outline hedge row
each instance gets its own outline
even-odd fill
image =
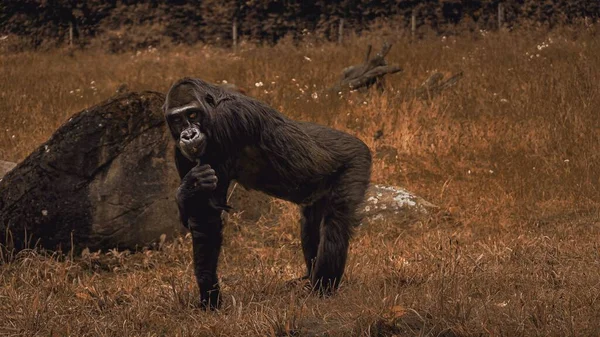
[[[346,26],[357,32],[367,28],[375,22],[387,19],[397,26],[409,26],[411,13],[416,13],[419,26],[428,26],[436,32],[443,33],[461,23],[473,29],[489,29],[497,26],[497,8],[501,1],[505,10],[506,23],[510,25],[525,21],[551,26],[566,24],[586,18],[595,22],[600,15],[600,1],[596,0],[368,0],[320,0],[312,1],[290,0],[204,0],[188,1],[144,0],[140,1],[124,0],[3,0],[0,4],[0,33],[18,35],[32,47],[37,47],[48,43],[63,44],[67,42],[71,26],[76,44],[86,45],[99,36],[109,39],[115,49],[121,45],[138,48],[159,43],[165,39],[175,43],[192,43],[199,42],[229,44],[232,37],[232,21],[237,20],[239,33],[244,39],[268,42],[274,42],[286,35],[298,37],[307,31],[329,39],[336,38],[339,19],[344,18]]]

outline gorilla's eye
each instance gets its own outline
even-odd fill
[[[195,112],[191,112],[188,116],[189,119],[196,119],[197,115],[197,113]]]

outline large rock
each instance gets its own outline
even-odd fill
[[[366,199],[362,211],[366,219],[370,221],[385,220],[397,221],[405,219],[407,215],[413,216],[425,215],[439,209],[439,207],[423,199],[400,187],[374,184],[372,184],[367,191]]]
[[[92,250],[104,248],[132,248],[149,244],[164,234],[171,236],[179,234],[183,228],[178,221],[176,204],[173,199],[179,180],[173,161],[172,147],[164,121],[161,107],[164,100],[164,94],[149,92],[141,92],[122,95],[76,114],[56,131],[49,139],[3,177],[0,185],[0,243],[18,250],[38,244],[44,248],[68,250],[74,242],[76,250],[87,246]]]

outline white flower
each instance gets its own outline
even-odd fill
[[[316,100],[317,98],[318,100],[318,95],[315,91],[314,93],[312,93],[311,97]]]
[[[264,86],[263,82],[259,82],[255,83],[256,88],[257,87],[261,87]]]
[[[304,55],[304,59],[310,62],[311,61],[312,61],[309,57],[305,56]]]

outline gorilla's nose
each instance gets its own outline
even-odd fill
[[[198,137],[198,132],[194,129],[186,129],[188,130],[184,130],[181,134],[181,139],[187,141],[189,141],[193,139]]]

